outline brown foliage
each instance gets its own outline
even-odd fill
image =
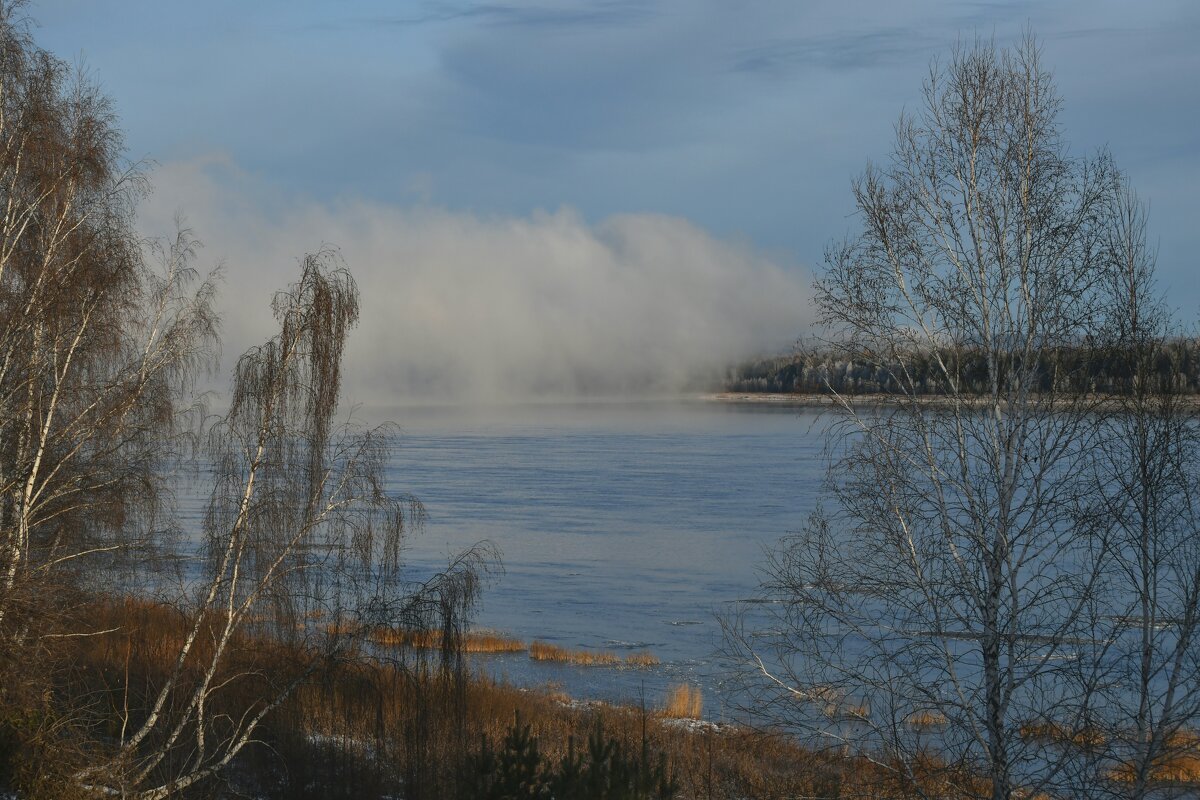
[[[668,691],[667,697],[661,712],[663,716],[673,718],[687,718],[698,719],[701,715],[703,703],[701,688],[686,684],[680,684],[671,687]]]
[[[1092,727],[1083,727],[1076,730],[1050,720],[1040,720],[1022,725],[1019,729],[1020,736],[1024,739],[1048,741],[1063,744],[1068,743],[1081,748],[1092,749],[1101,748],[1108,740],[1102,732]]]
[[[403,647],[436,650],[442,648],[444,643],[444,632],[426,629],[410,630],[399,628],[377,628],[370,633],[369,639],[377,645],[391,647]],[[465,653],[507,653],[522,652],[528,649],[524,643],[517,639],[492,632],[482,631],[469,631],[462,636],[461,647]]]
[[[604,666],[649,667],[658,665],[660,662],[658,658],[648,651],[633,652],[623,657],[610,651],[599,651],[562,647],[537,640],[533,640],[528,648],[530,658],[534,660],[559,662],[579,666]]]
[[[617,654],[606,651],[594,651],[566,648],[536,640],[529,644],[529,655],[531,659],[541,661],[552,661],[566,663],[581,666],[606,666],[617,665],[621,663],[621,658]]]
[[[1164,738],[1161,755],[1150,765],[1147,776],[1150,784],[1200,784],[1200,733],[1189,730],[1178,730]],[[1111,769],[1108,774],[1109,779],[1121,783],[1134,783],[1137,779],[1137,766],[1131,762],[1124,762]]]
[[[597,721],[628,747],[639,748],[644,730],[651,750],[664,753],[686,796],[778,798],[804,796],[835,798],[905,798],[914,779],[935,786],[960,785],[932,760],[918,775],[907,777],[845,754],[812,752],[787,739],[731,725],[673,726],[633,707],[574,703],[559,692],[521,689],[478,676],[460,680],[442,670],[438,653],[413,648],[402,658],[382,661],[360,653],[327,662],[261,725],[258,739],[265,744],[247,747],[222,777],[236,789],[274,798],[380,797],[403,786],[412,800],[461,796],[459,780],[481,738],[499,744],[517,711],[531,726],[548,758],[563,758],[571,739],[584,742]],[[80,765],[111,751],[123,731],[136,725],[172,667],[179,643],[194,621],[172,606],[138,598],[75,597],[61,612],[71,614],[71,628],[86,622],[97,635],[48,640],[37,671],[0,685],[0,777],[36,798],[71,797],[70,776]],[[223,686],[210,697],[209,714],[218,718],[251,708],[269,684],[285,679],[310,657],[298,643],[286,643],[267,633],[242,635],[233,649],[235,655],[215,681]],[[700,690],[684,685],[669,704],[688,717],[700,716]]]

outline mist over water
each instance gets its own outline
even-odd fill
[[[331,204],[293,200],[221,157],[162,165],[152,176],[157,191],[141,214],[147,235],[170,235],[176,211],[205,243],[198,266],[224,261],[227,280],[222,298],[226,367],[246,348],[270,335],[274,325],[267,308],[272,293],[296,278],[298,257],[327,245],[337,247],[362,291],[361,323],[349,341],[346,394],[350,401],[379,404],[413,401],[491,402],[530,399],[673,394],[709,388],[731,362],[754,355],[785,350],[806,330],[809,276],[798,266],[781,264],[744,244],[718,239],[684,219],[654,214],[623,214],[593,224],[568,208],[521,217],[479,215],[421,205],[398,207],[355,198]]]

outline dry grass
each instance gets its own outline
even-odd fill
[[[560,684],[549,683],[537,689],[538,693],[546,699],[556,704],[564,706],[571,706],[576,700],[564,690]]]
[[[342,636],[354,634],[358,632],[358,626],[354,623],[348,620],[336,620],[336,621],[324,624],[319,628],[326,634],[332,636]],[[302,630],[307,627],[303,621],[298,621],[298,629]]]
[[[471,653],[508,653],[523,652],[528,649],[525,643],[517,639],[493,632],[481,632],[468,632],[463,643],[464,650]]]
[[[1191,784],[1200,783],[1200,753],[1182,753],[1161,758],[1150,770],[1149,779],[1152,783]],[[1137,778],[1135,764],[1123,763],[1109,771],[1108,776],[1110,780],[1123,783],[1132,783]]]
[[[941,727],[947,723],[947,719],[945,715],[936,710],[918,710],[913,713],[907,718],[906,723],[911,727],[917,729],[923,729]]]
[[[1022,725],[1019,729],[1019,733],[1022,739],[1060,743],[1068,743],[1081,748],[1090,749],[1095,749],[1103,746],[1107,740],[1103,733],[1091,727],[1085,727],[1078,730],[1073,730],[1059,723],[1049,720],[1039,720]]]
[[[1200,784],[1200,734],[1190,730],[1181,730],[1167,736],[1163,746],[1164,754],[1156,760],[1149,773],[1149,780],[1154,783],[1183,784]],[[1132,783],[1136,778],[1136,764],[1123,762],[1109,772],[1109,778],[1117,782]]]
[[[372,631],[370,640],[379,646],[406,647],[420,649],[440,649],[443,641],[443,632],[432,630],[413,630],[383,628]],[[525,643],[517,639],[489,631],[471,631],[463,636],[462,647],[465,652],[483,654],[524,652],[527,648]]]
[[[836,720],[847,719],[861,719],[870,716],[870,699],[865,697],[857,700],[850,698],[842,688],[826,684],[813,684],[793,693],[793,698],[799,702],[817,706],[825,717]]]
[[[534,660],[566,663],[579,666],[616,666],[622,663],[621,657],[615,653],[608,651],[596,651],[565,648],[536,640],[529,644],[529,657]]]
[[[644,668],[656,666],[662,663],[655,655],[647,651],[632,652],[624,657],[612,652],[567,648],[536,640],[528,645],[521,640],[491,631],[471,631],[463,637],[462,645],[464,652],[482,654],[527,652],[532,660],[557,662],[580,666],[622,666]],[[417,630],[382,628],[372,631],[369,638],[378,646],[436,650],[441,648],[443,641],[443,633],[436,630]]]
[[[839,690],[833,689],[828,692],[823,700],[822,712],[828,718],[837,720],[862,719],[869,717],[871,711],[869,698],[864,698],[856,700],[845,697]]]
[[[638,651],[626,655],[623,660],[624,665],[634,667],[650,667],[659,665],[660,661],[658,657],[648,651]]]
[[[657,657],[648,651],[633,652],[623,657],[611,651],[598,651],[582,649],[565,648],[535,639],[528,647],[529,657],[534,660],[564,663],[579,666],[618,666],[638,668],[654,667],[661,663]]]
[[[483,740],[498,747],[518,711],[549,759],[563,759],[573,741],[577,748],[599,724],[629,752],[639,752],[645,734],[650,752],[663,753],[681,786],[680,797],[755,798],[770,800],[799,797],[893,800],[918,795],[952,799],[977,793],[972,776],[932,758],[908,772],[837,751],[817,752],[788,739],[734,726],[671,726],[666,718],[697,718],[704,708],[700,689],[687,685],[673,687],[660,714],[647,717],[638,708],[576,702],[556,689],[522,689],[477,676],[446,676],[434,650],[413,648],[411,660],[373,659],[368,648],[357,660],[338,659],[306,682],[260,728],[265,745],[247,750],[239,760],[238,773],[274,787],[262,796],[274,800],[336,800],[387,795],[450,799],[463,796],[458,784]],[[56,649],[41,655],[37,670],[2,672],[10,704],[16,675],[38,680],[23,693],[37,702],[65,703],[54,710],[55,719],[72,719],[74,756],[63,751],[66,732],[39,740],[42,751],[20,750],[28,775],[47,780],[81,766],[81,760],[104,750],[119,732],[126,700],[135,724],[172,667],[177,647],[189,623],[187,616],[166,606],[118,599],[80,610],[97,630],[119,628],[115,633],[84,638],[52,640]],[[236,718],[270,687],[254,676],[291,674],[309,655],[307,639],[280,639],[267,633],[243,636],[231,645],[238,652],[218,680],[229,683],[211,699],[213,718]]]
[[[1170,751],[1175,751],[1191,749],[1200,750],[1200,733],[1191,730],[1183,729],[1175,732],[1166,737],[1164,748]]]
[[[685,683],[676,685],[669,688],[664,706],[661,710],[662,716],[670,718],[691,719],[697,719],[701,716],[703,704],[702,693],[701,689]]]

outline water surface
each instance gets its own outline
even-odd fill
[[[658,702],[668,683],[689,680],[706,688],[706,717],[725,714],[718,696],[721,671],[714,657],[720,638],[716,615],[754,592],[764,550],[800,526],[817,499],[824,470],[820,419],[812,410],[698,401],[526,405],[479,408],[420,408],[371,409],[361,415],[374,421],[388,419],[402,426],[386,475],[390,489],[419,497],[429,514],[424,531],[410,540],[407,559],[416,576],[443,567],[449,555],[486,538],[502,550],[505,573],[486,590],[476,625],[565,646],[623,651],[649,649],[665,663],[652,670],[583,669],[531,663],[526,656],[490,657],[481,663],[492,672],[526,684],[558,683],[574,694],[613,700]]]

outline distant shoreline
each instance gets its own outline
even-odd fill
[[[871,407],[896,406],[915,400],[920,405],[932,407],[958,405],[983,405],[988,401],[985,397],[971,398],[967,397],[953,398],[942,395],[927,395],[914,398],[906,395],[867,394],[847,395],[796,393],[719,392],[703,395],[702,400],[727,404],[787,406],[801,408],[837,408],[844,404],[854,407]],[[1192,414],[1200,414],[1200,394],[1178,395],[1175,400]],[[1098,409],[1114,410],[1117,398],[1113,396],[1092,396]]]
[[[741,404],[760,404],[810,406],[829,406],[836,405],[836,399],[835,395],[821,394],[756,393],[752,392],[719,392],[702,395],[702,399],[715,402]],[[872,395],[878,401],[882,401],[882,396]],[[855,397],[868,397],[864,395]]]
[[[894,405],[905,396],[877,394],[845,395],[802,393],[793,393],[718,392],[703,395],[702,399],[706,401],[733,404],[764,405],[776,405],[802,407],[838,407],[843,402],[853,406],[873,406]],[[932,405],[947,402],[946,397],[930,396],[926,398],[921,398],[920,402]]]

